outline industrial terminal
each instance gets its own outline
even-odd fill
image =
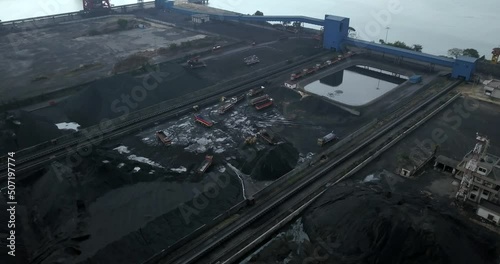
[[[0,22],[0,95],[0,170],[1,263],[135,263],[139,264],[304,263],[500,263],[500,47],[491,47],[491,53],[481,57],[463,50],[444,57],[423,52],[421,45],[408,46],[359,38],[350,17],[329,13],[320,18],[298,15],[243,14],[211,7],[208,1],[155,0],[119,5],[110,0],[82,0],[81,11]]]

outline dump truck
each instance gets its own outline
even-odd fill
[[[259,104],[255,105],[255,109],[257,110],[261,110],[266,108],[272,105],[273,105],[273,99],[271,98]]]
[[[269,95],[265,94],[265,95],[255,98],[250,101],[250,105],[255,105],[266,101],[270,98]]]
[[[195,119],[195,121],[207,127],[211,127],[213,126],[213,122],[207,120],[200,115],[194,115]]]
[[[264,86],[261,86],[257,88],[253,88],[248,91],[247,95],[250,97],[252,97],[263,92],[265,88]]]
[[[213,156],[209,155],[206,155],[205,159],[200,166],[198,170],[198,173],[201,174],[205,173],[208,168],[209,168],[212,163],[213,159]]]
[[[160,142],[162,142],[164,145],[169,146],[172,144],[172,140],[166,135],[164,131],[160,130],[155,132],[156,136]]]

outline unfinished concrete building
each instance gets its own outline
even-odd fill
[[[476,138],[478,142],[473,150],[466,154],[462,161],[458,165],[455,177],[461,180],[461,184],[459,192],[457,194],[457,198],[461,198],[476,203],[480,203],[483,199],[494,203],[498,203],[498,200],[500,188],[500,158],[486,152],[489,142],[487,138],[478,135]]]

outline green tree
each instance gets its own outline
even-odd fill
[[[467,56],[471,57],[478,58],[480,57],[478,51],[476,49],[468,48],[469,49],[464,49],[463,52],[463,56]]]
[[[413,46],[413,50],[418,52],[422,52],[423,48],[423,46],[419,44],[414,44]]]
[[[458,56],[462,56],[464,51],[464,50],[457,48],[453,48],[448,50],[448,55],[454,58],[457,58]]]
[[[257,10],[254,14],[254,16],[264,16],[263,12]]]

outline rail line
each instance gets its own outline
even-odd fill
[[[99,135],[95,135],[90,138],[80,137],[31,154],[23,157],[16,161],[16,172],[18,173],[36,168],[53,160],[60,158],[64,155],[68,156],[76,151],[85,152],[85,148],[91,147],[97,143],[124,135],[137,130],[150,124],[190,112],[193,105],[204,106],[209,105],[218,101],[221,95],[230,96],[235,95],[248,89],[254,86],[262,84],[264,80],[270,80],[289,72],[291,69],[309,64],[311,62],[329,53],[323,52],[314,56],[303,59],[299,61],[274,70],[270,70],[262,74],[234,84],[228,84],[224,88],[215,90],[203,95],[187,99],[180,103],[175,104],[163,109],[148,113],[145,113],[138,117],[133,119],[118,123],[111,128],[101,130]],[[7,176],[6,170],[7,166],[5,163],[0,166],[0,181],[3,181]],[[70,149],[76,145],[78,149]],[[5,156],[1,159],[5,161]]]
[[[427,91],[427,97],[423,103],[414,108],[410,105],[401,110],[391,114],[387,120],[381,121],[386,123],[377,133],[370,135],[371,131],[367,131],[351,141],[352,143],[345,146],[328,159],[333,161],[320,166],[311,166],[297,175],[306,177],[297,177],[286,185],[281,186],[275,190],[262,197],[256,199],[256,204],[243,212],[231,223],[226,223],[226,226],[218,227],[218,232],[209,230],[192,241],[182,246],[173,246],[170,248],[179,248],[175,251],[167,249],[162,252],[163,258],[152,258],[144,263],[195,263],[203,257],[203,263],[210,261],[220,260],[224,253],[233,250],[237,250],[239,243],[245,241],[250,235],[255,233],[255,229],[251,232],[247,230],[252,224],[265,217],[268,213],[273,212],[268,215],[275,215],[276,209],[291,199],[298,199],[294,196],[306,187],[317,186],[325,186],[322,181],[329,172],[345,163],[374,142],[381,138],[397,126],[437,100],[448,94],[455,87],[461,82],[458,80],[436,94],[432,94],[433,91]],[[213,258],[207,258],[208,252],[212,252],[221,245],[228,245],[229,248]],[[372,155],[375,151],[373,147],[370,151],[365,150],[364,152]],[[232,239],[236,236],[243,236],[245,239]],[[392,119],[395,115],[398,118]],[[364,137],[369,139],[362,140]]]

